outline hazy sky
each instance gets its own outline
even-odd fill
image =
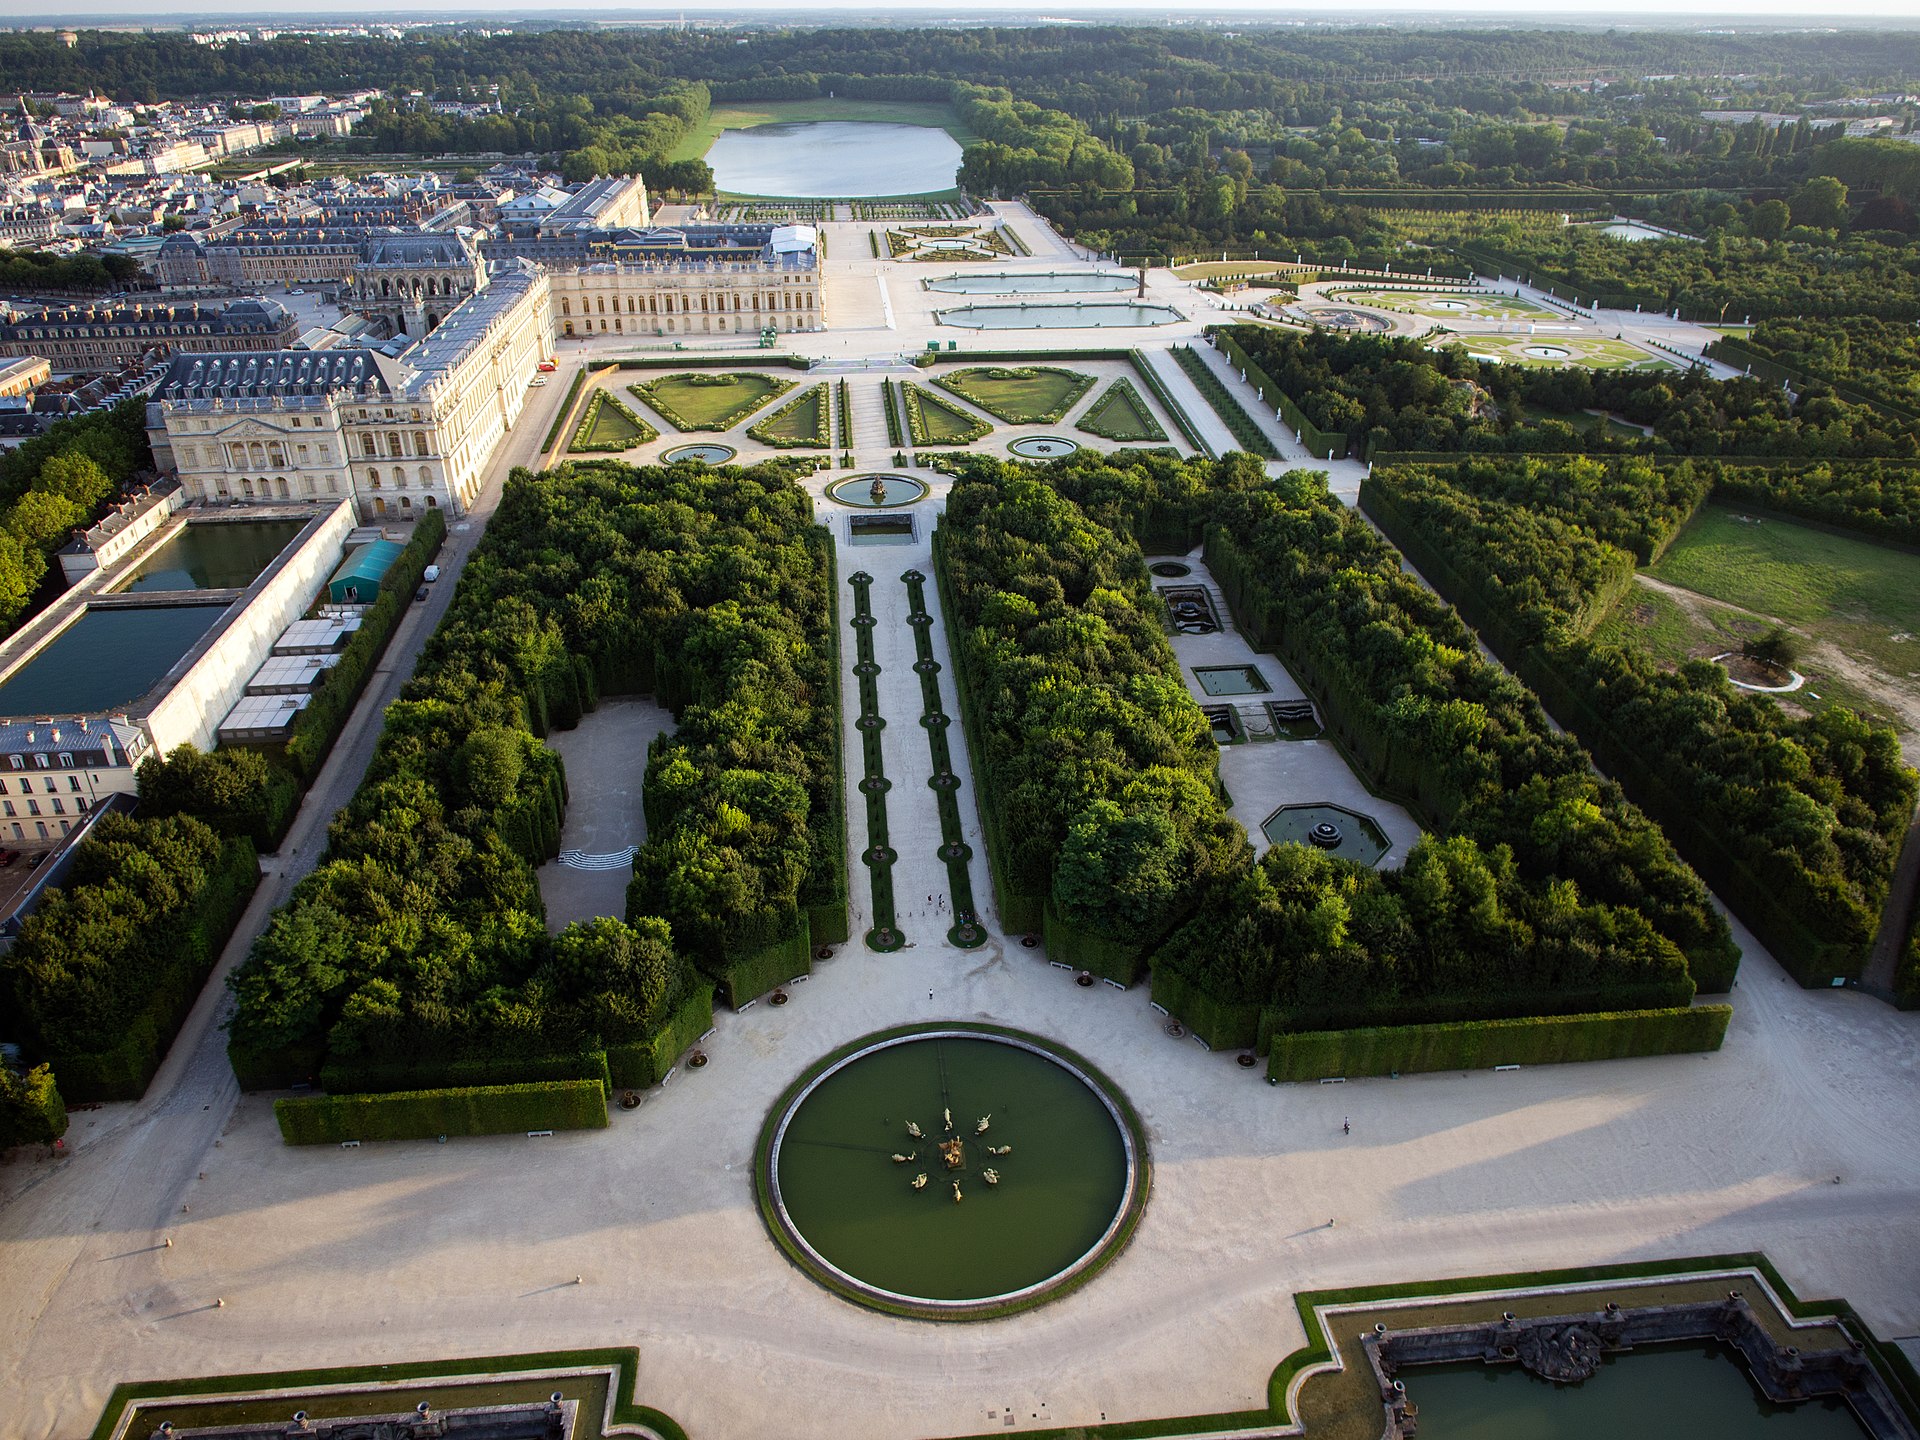
[[[1334,8],[1276,9],[1270,4],[1214,0],[1187,14],[1246,13],[1323,23],[1393,12],[1431,24],[1445,24],[1449,19],[1495,15],[1562,23],[1583,18],[1646,16],[1671,24],[1695,17],[1733,25],[1747,19],[1774,28],[1784,23],[1817,27],[1848,18],[1898,19],[1912,25],[1917,20],[1914,0],[1840,0],[1832,6],[1810,6],[1803,0],[1689,0],[1682,6],[1667,0],[1614,0],[1610,3],[1545,3],[1541,0],[1481,0],[1455,8],[1393,3]],[[68,7],[49,6],[46,0],[0,0],[0,22],[25,18],[83,26],[92,18],[122,22],[137,18],[159,23],[214,14],[291,23],[325,16],[389,17],[486,13],[533,14],[639,10],[631,1],[543,4],[536,0],[411,0],[398,6],[387,0],[329,0],[312,8],[299,4],[268,10],[257,0],[195,0],[186,4],[155,3],[151,0],[76,0]],[[688,0],[684,5],[668,2],[643,8],[658,13],[710,16],[738,13],[764,15],[775,8],[791,13],[857,10],[877,15],[910,13],[923,19],[951,17],[977,21],[1011,14],[1071,17],[1128,10],[1165,16],[1165,0],[1043,0],[1035,8],[1018,8],[998,0],[900,0],[884,5],[845,4],[843,0],[787,0],[779,6],[729,3],[724,0]]]

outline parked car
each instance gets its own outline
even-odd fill
[[[424,584],[417,587],[414,599],[417,603],[427,600],[429,596],[429,588]]]
[[[544,386],[548,383],[545,377],[541,376],[537,376],[529,382],[531,388],[535,388]]]
[[[555,361],[551,360],[543,360],[538,363],[537,369],[541,372],[546,373],[557,371],[557,365]]]
[[[430,564],[423,570],[423,578],[425,582],[431,583],[437,581],[440,575],[440,567],[436,564]]]
[[[12,848],[0,848],[0,867],[12,866],[20,857],[20,851]]]
[[[27,863],[30,870],[38,869],[50,856],[51,852],[42,851],[35,853],[29,857]]]

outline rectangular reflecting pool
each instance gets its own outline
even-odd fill
[[[132,702],[145,693],[223,617],[227,606],[209,604],[89,609],[0,686],[0,715],[22,718],[103,711]]]
[[[286,520],[190,523],[139,565],[129,582],[114,588],[124,592],[169,591],[249,587],[308,522],[290,518]]]
[[[1038,274],[1006,274],[990,273],[947,276],[925,282],[928,290],[941,293],[972,294],[1069,293],[1122,292],[1136,288],[1136,277],[1125,274],[1108,272],[1050,272]]]
[[[1271,688],[1257,668],[1252,666],[1216,666],[1195,668],[1193,672],[1204,693],[1213,696],[1245,695],[1269,693]]]
[[[1028,305],[974,305],[936,312],[936,321],[952,327],[985,330],[1032,328],[1136,328],[1157,326],[1180,321],[1182,315],[1171,306],[1139,303],[1086,303],[1082,302]]]
[[[1573,1385],[1556,1385],[1516,1366],[1488,1366],[1478,1362],[1408,1367],[1401,1372],[1409,1400],[1417,1405],[1421,1440],[1861,1440],[1867,1433],[1847,1404],[1836,1399],[1815,1399],[1786,1408],[1767,1401],[1753,1385],[1737,1352],[1727,1345],[1712,1344],[1646,1349],[1605,1357],[1595,1377]]]

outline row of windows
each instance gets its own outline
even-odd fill
[[[43,783],[45,792],[51,794],[57,791],[58,786],[54,777],[48,775]],[[67,776],[69,790],[75,792],[82,788],[78,775]],[[21,794],[30,794],[32,790],[32,779],[28,777],[19,781]],[[9,793],[5,779],[0,779],[0,796]],[[61,758],[63,764],[72,765],[72,756],[63,754]],[[14,759],[18,761],[20,757],[15,755]]]
[[[72,769],[75,764],[74,756],[68,752],[60,752],[58,757],[61,768]],[[8,757],[14,770],[21,770],[27,768],[24,756],[15,752]],[[49,757],[46,753],[36,753],[33,757],[36,767],[42,769],[50,768],[51,764]],[[0,794],[5,793],[4,782],[0,782]]]
[[[399,458],[407,453],[402,435],[398,432],[387,432],[388,456]],[[427,432],[422,431],[412,432],[413,455],[423,457],[431,454]],[[362,434],[363,458],[378,458],[380,454],[378,439],[374,434]]]
[[[14,802],[10,800],[0,802],[0,808],[6,816],[12,817],[18,814]],[[42,814],[38,800],[31,800],[26,801],[26,812],[30,817]],[[50,801],[53,815],[63,815],[67,813],[62,799],[56,798]],[[84,814],[90,807],[86,798],[82,796],[75,799],[76,810]]]

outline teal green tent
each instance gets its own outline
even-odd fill
[[[383,578],[403,552],[403,546],[395,541],[379,540],[362,545],[347,555],[328,583],[329,598],[333,603],[352,604],[371,604],[378,598]]]

